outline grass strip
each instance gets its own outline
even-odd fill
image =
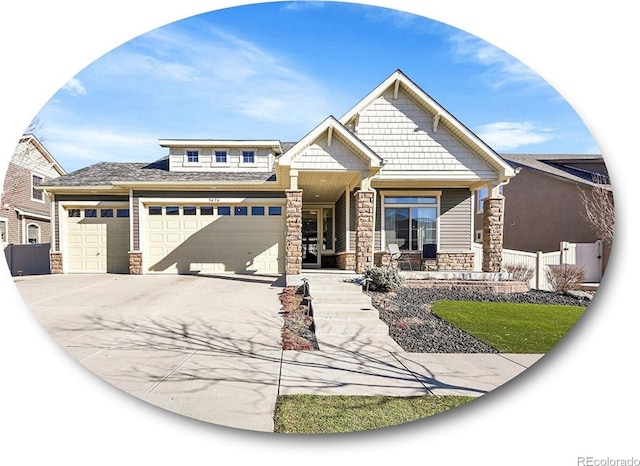
[[[294,434],[322,434],[354,432],[382,428],[414,421],[441,413],[466,403],[475,398],[462,396],[416,396],[412,397],[313,395],[284,395],[277,398],[274,419],[274,432]]]
[[[558,343],[576,323],[586,308],[578,306],[530,304],[495,302],[439,301],[432,303],[431,309],[436,315],[503,353],[546,353]]]

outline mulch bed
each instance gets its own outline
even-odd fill
[[[304,298],[301,287],[293,286],[287,286],[280,295],[281,309],[281,314],[283,318],[283,325],[281,333],[282,345],[283,350],[295,350],[299,351],[318,350],[319,348],[315,335],[313,319],[309,311],[309,307]]]

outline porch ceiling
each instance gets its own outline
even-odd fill
[[[303,203],[318,202],[335,202],[344,192],[347,187],[352,187],[359,184],[362,175],[358,172],[341,171],[343,172],[315,171],[305,171],[299,173],[298,187],[303,190]]]

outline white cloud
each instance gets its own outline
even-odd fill
[[[88,94],[84,86],[80,81],[80,80],[76,78],[72,78],[63,86],[63,90],[64,90],[70,94],[75,96],[84,95]]]
[[[487,68],[487,70],[482,76],[492,87],[499,87],[512,82],[516,82],[541,83],[541,78],[535,72],[512,56],[502,50],[475,36],[464,33],[458,33],[451,36],[449,39],[452,45],[452,51],[457,59],[464,62],[471,62]]]
[[[554,138],[553,130],[546,128],[539,129],[529,122],[497,122],[481,126],[477,132],[478,136],[494,149],[498,151],[513,150],[523,146],[541,144]]]

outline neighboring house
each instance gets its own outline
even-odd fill
[[[223,272],[299,274],[303,268],[335,267],[361,272],[371,265],[388,262],[387,244],[395,243],[412,256],[416,265],[428,270],[472,270],[474,266],[473,239],[473,190],[488,185],[496,189],[516,174],[508,163],[398,69],[338,120],[330,115],[297,143],[285,143],[275,140],[160,139],[169,154],[154,163],[99,163],[48,182],[45,189],[53,195],[52,273],[111,272],[139,274],[156,273],[208,273]],[[495,195],[487,212],[483,269],[488,272],[499,272],[503,198]]]
[[[46,243],[50,242],[50,229],[51,199],[44,190],[42,185],[66,173],[43,145],[34,135],[26,135],[21,138],[9,163],[4,182],[0,204],[0,239],[3,249],[9,244],[19,245],[24,244]]]
[[[611,191],[607,169],[601,155],[544,155],[524,154],[520,155],[502,154],[502,158],[508,161],[518,174],[501,188],[505,198],[504,238],[503,242],[504,248],[522,251],[535,252],[539,251],[546,252],[558,250],[562,241],[574,243],[594,243],[599,239],[595,231],[584,218],[585,209],[580,197],[580,189],[589,194],[594,184],[594,177],[603,176],[607,183],[607,189]],[[476,240],[481,240],[483,215],[481,199],[486,195],[486,190],[476,190]],[[610,245],[604,245],[603,270],[610,255]]]

